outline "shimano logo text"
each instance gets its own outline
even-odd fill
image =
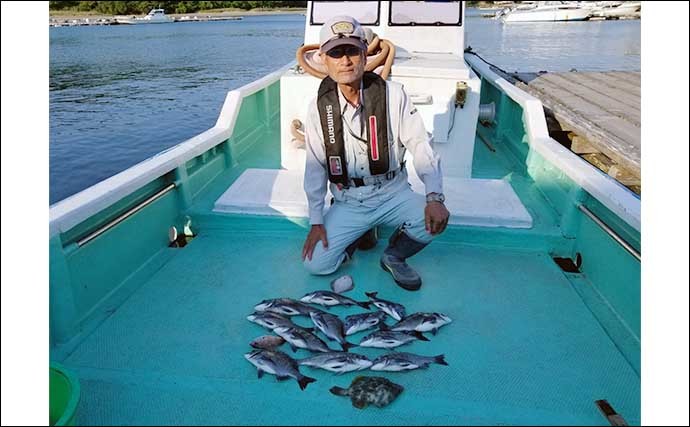
[[[331,105],[327,105],[326,107],[327,121],[328,132],[329,142],[331,144],[335,144],[334,126],[333,113],[333,106]]]

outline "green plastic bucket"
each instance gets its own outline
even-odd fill
[[[75,425],[76,417],[76,411],[80,397],[80,385],[74,374],[69,371],[57,363],[51,362],[50,365],[49,390],[49,407],[50,417],[49,422],[51,426],[70,426]]]

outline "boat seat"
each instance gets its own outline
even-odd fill
[[[215,201],[214,212],[226,213],[299,217],[308,217],[307,199],[303,189],[303,172],[298,170],[248,169]],[[444,192],[446,196],[446,205],[451,214],[449,224],[487,227],[532,228],[532,218],[512,188],[508,181],[496,179],[474,179],[447,177],[444,180]],[[425,189],[415,173],[410,173],[412,189],[423,194]],[[330,191],[325,200],[331,201]],[[328,201],[325,206],[330,206]]]
[[[303,189],[304,172],[299,170],[271,169],[246,169],[220,197],[214,204],[214,212],[245,214],[285,216],[292,217],[308,217],[308,207],[306,195]],[[327,195],[326,200],[330,201],[330,190]],[[326,208],[331,203],[325,203]]]

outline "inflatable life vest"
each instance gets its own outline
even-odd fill
[[[390,170],[389,163],[388,126],[387,107],[386,82],[374,72],[365,72],[363,78],[364,116],[366,124],[366,139],[370,173],[374,175],[386,174]],[[343,127],[337,85],[330,77],[325,77],[319,87],[317,103],[324,139],[329,179],[332,183],[349,186],[343,131]]]

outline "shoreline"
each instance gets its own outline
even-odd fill
[[[209,17],[213,18],[232,17],[252,16],[271,15],[306,14],[306,8],[296,8],[294,9],[261,9],[243,10],[239,9],[233,10],[229,9],[209,11],[201,11],[193,13],[185,13],[165,14],[175,19],[185,16]],[[50,11],[48,20],[52,23],[65,23],[69,21],[83,21],[87,19],[90,21],[104,20],[113,21],[119,18],[130,18],[133,16],[142,17],[146,14],[136,15],[107,15],[94,12],[62,11]]]

